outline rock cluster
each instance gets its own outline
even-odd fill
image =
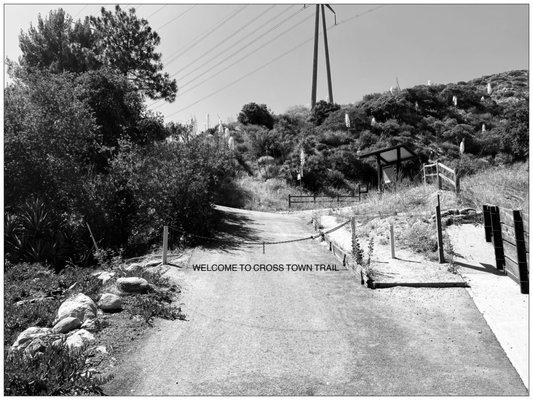
[[[96,331],[98,314],[104,312],[120,312],[123,308],[123,303],[121,295],[136,294],[143,294],[153,291],[154,287],[141,277],[125,277],[116,279],[116,286],[108,285],[115,276],[115,272],[103,271],[95,271],[92,275],[101,281],[102,285],[106,287],[105,291],[100,296],[97,304],[89,297],[82,293],[75,294],[66,299],[59,307],[52,328],[42,327],[31,327],[21,332],[9,350],[12,351],[23,351],[25,355],[32,356],[45,350],[47,346],[51,345],[55,346],[64,344],[70,351],[78,351],[96,340],[92,332]],[[100,346],[100,352],[106,352],[105,347]],[[132,264],[130,268],[135,269],[138,265]],[[30,300],[32,301],[41,301],[41,298]]]

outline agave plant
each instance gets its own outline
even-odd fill
[[[8,257],[14,261],[47,262],[57,267],[60,265],[66,256],[67,246],[63,230],[64,226],[52,213],[40,199],[30,199],[22,206],[17,214],[6,214],[4,222],[4,240]]]

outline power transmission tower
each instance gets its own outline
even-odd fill
[[[311,99],[311,108],[314,108],[316,104],[317,76],[318,50],[319,17],[321,11],[322,13],[322,20],[324,39],[324,43],[328,89],[328,102],[333,104],[333,95],[331,77],[328,42],[325,15],[325,7],[332,11],[335,17],[335,25],[336,23],[336,16],[335,12],[329,4],[323,5],[317,4],[316,6],[314,43],[313,62],[312,88]]]

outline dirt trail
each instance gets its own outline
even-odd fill
[[[187,316],[187,321],[159,321],[153,333],[114,372],[116,378],[106,386],[106,393],[116,395],[430,395],[514,395],[527,393],[520,379],[489,328],[464,289],[420,289],[398,288],[372,291],[361,286],[351,273],[343,268],[319,241],[306,241],[266,247],[266,255],[259,246],[239,245],[239,241],[281,240],[310,235],[309,217],[222,209],[226,214],[225,237],[230,240],[223,245],[195,249],[189,264],[273,263],[336,264],[340,271],[302,272],[208,272],[172,269],[171,275],[183,288],[183,309]]]

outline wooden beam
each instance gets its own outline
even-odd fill
[[[376,158],[378,166],[378,191],[381,192],[382,190],[382,167],[379,154],[378,156],[377,154]]]
[[[396,151],[397,155],[396,166],[396,183],[398,183],[399,179],[399,175],[401,163],[401,148],[397,148]]]

